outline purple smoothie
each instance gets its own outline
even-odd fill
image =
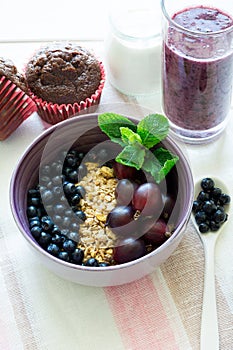
[[[169,26],[167,37],[165,41],[163,49],[164,53],[163,84],[164,112],[171,121],[180,128],[194,130],[204,130],[212,128],[224,121],[229,111],[231,103],[233,74],[233,53],[227,51],[230,39],[232,41],[233,32],[226,29],[233,26],[233,18],[222,12],[216,9],[201,6],[199,7],[189,8],[175,14],[172,19],[182,27],[188,30],[186,33],[176,27]],[[225,29],[225,33],[220,35],[215,35],[216,32]],[[194,30],[197,35],[192,35]]]

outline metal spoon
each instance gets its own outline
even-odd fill
[[[215,277],[214,256],[215,258],[215,247],[217,240],[224,229],[227,222],[221,225],[220,229],[216,232],[200,233],[193,214],[192,215],[192,219],[195,227],[201,239],[204,248],[205,258],[204,284],[203,297],[202,312],[201,327],[200,350],[204,350],[208,349],[215,350],[219,350],[219,339],[218,324],[217,307],[216,300]],[[209,176],[214,180],[215,186],[220,188],[224,193],[229,194],[229,191],[224,183],[219,179],[213,176]],[[194,193],[196,199],[201,189],[201,180],[196,182]],[[230,203],[224,207],[227,214],[230,208]]]

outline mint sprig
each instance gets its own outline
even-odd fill
[[[98,123],[100,128],[112,141],[121,145],[123,150],[117,155],[116,160],[118,162],[125,165],[136,168],[137,170],[141,169],[151,174],[157,183],[161,182],[166,176],[179,159],[178,156],[174,155],[168,150],[162,147],[150,150],[167,136],[169,129],[169,124],[167,118],[160,114],[151,114],[142,119],[137,125],[124,116],[113,113],[103,113],[98,116]]]
[[[127,118],[118,114],[112,113],[103,113],[98,116],[98,122],[99,126],[101,129],[112,141],[117,143],[124,147],[125,143],[122,139],[122,135],[120,129],[122,127],[126,127],[131,130],[135,132],[137,131],[137,126]]]

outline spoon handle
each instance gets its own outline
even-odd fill
[[[202,314],[201,329],[200,350],[204,350],[208,349],[215,350],[219,350],[219,342],[218,323],[217,308],[216,299],[215,276],[214,260],[215,244],[215,237],[207,236],[202,238],[204,247],[205,255],[205,263],[204,282],[203,299]]]

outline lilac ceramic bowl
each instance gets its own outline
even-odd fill
[[[187,224],[191,214],[193,198],[193,181],[191,171],[188,162],[181,150],[171,138],[167,137],[163,142],[163,146],[179,156],[179,160],[170,179],[170,185],[177,187],[177,196],[174,214],[175,220],[175,230],[171,237],[159,247],[150,253],[136,260],[124,264],[100,268],[77,265],[63,261],[51,255],[41,248],[32,236],[29,229],[26,211],[27,193],[28,189],[34,186],[38,180],[41,159],[50,160],[59,149],[64,150],[64,146],[67,150],[74,144],[81,151],[85,152],[89,150],[94,146],[106,140],[106,135],[102,133],[98,126],[97,120],[98,114],[89,114],[91,115],[80,116],[72,118],[53,126],[40,135],[27,149],[20,159],[12,176],[10,190],[10,198],[12,213],[20,231],[39,260],[43,264],[50,270],[61,277],[68,280],[85,285],[94,286],[112,286],[131,282],[153,272],[155,268],[165,261],[174,251],[183,237]],[[135,118],[130,118],[132,121],[137,122]]]

